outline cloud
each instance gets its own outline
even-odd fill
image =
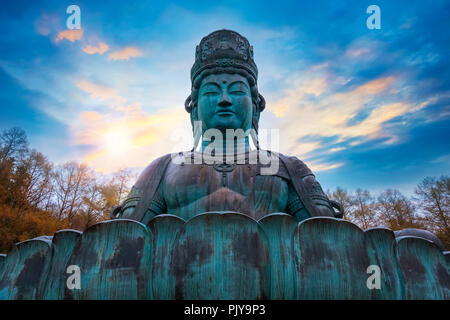
[[[60,16],[58,15],[44,12],[36,21],[35,24],[35,28],[37,33],[44,36],[48,36],[50,33],[54,32],[57,27],[60,23]]]
[[[116,104],[121,104],[125,102],[125,98],[121,97],[118,93],[116,89],[102,86],[91,82],[85,81],[80,81],[76,84],[80,89],[87,93],[89,93],[91,98],[100,100],[101,101],[108,101],[112,102]]]
[[[313,172],[317,172],[326,171],[338,168],[344,165],[344,163],[335,163],[333,164],[329,163],[311,162],[309,163],[308,164],[309,167]]]
[[[342,162],[329,164],[330,152],[344,151],[346,145],[357,145],[365,141],[383,138],[383,144],[394,144],[401,141],[398,131],[390,131],[387,124],[392,120],[420,110],[427,106],[432,100],[412,103],[399,96],[397,88],[403,84],[403,80],[397,76],[385,76],[368,81],[356,86],[351,86],[336,80],[333,74],[327,72],[327,63],[320,66],[314,66],[299,75],[295,75],[286,81],[292,85],[276,100],[272,103],[268,102],[268,109],[276,116],[279,128],[283,128],[283,141],[285,149],[290,153],[302,158],[309,158],[313,156],[317,159],[310,165],[317,171],[329,170],[342,166]],[[335,145],[330,147],[324,142],[331,137],[335,137]],[[322,162],[316,158],[322,154]],[[312,141],[309,137],[315,137]],[[324,149],[328,150],[325,155]]]
[[[109,54],[109,59],[114,60],[128,60],[133,57],[143,56],[142,55],[142,51],[136,48],[132,47],[128,47],[121,50],[115,51]]]
[[[355,58],[361,56],[359,55],[364,55],[370,53],[370,49],[368,48],[350,48],[352,49],[348,49],[345,54],[349,57],[351,58]]]
[[[59,32],[57,37],[56,37],[55,41],[58,42],[64,39],[68,40],[72,42],[76,41],[81,39],[83,34],[83,29],[74,29],[70,30],[66,30]]]
[[[357,38],[350,43],[346,46],[345,51],[341,57],[337,57],[343,59],[341,63],[349,63],[358,61],[362,62],[364,60],[372,60],[376,57],[385,52],[385,44],[381,41],[366,36]],[[338,61],[334,61],[335,65]]]
[[[189,120],[183,108],[173,108],[153,114],[149,114],[143,111],[139,102],[118,109],[105,114],[93,111],[81,112],[73,128],[76,144],[90,145],[93,151],[86,155],[82,160],[98,171],[105,172],[113,172],[125,166],[130,167],[144,167],[155,158],[167,153],[186,150],[189,146],[189,142],[183,141],[185,147],[180,149],[180,138],[184,139],[190,135]]]
[[[450,163],[450,154],[445,154],[447,155],[440,156],[430,161],[432,163]]]
[[[89,54],[93,54],[97,53],[101,55],[109,49],[109,47],[106,43],[100,42],[97,47],[88,45],[86,46],[82,49],[85,53]]]
[[[190,148],[193,140],[190,125],[189,117],[182,106],[174,106],[166,105],[163,110],[149,112],[144,110],[141,103],[137,101],[130,102],[116,89],[100,85],[87,81],[79,81],[76,86],[88,94],[90,98],[99,101],[103,101],[107,104],[95,104],[95,110],[82,110],[70,123],[74,146],[89,146],[89,152],[81,156],[82,160],[96,170],[107,173],[116,171],[123,167],[144,167],[152,160],[166,153],[184,151]]]

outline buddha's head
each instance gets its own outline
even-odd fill
[[[253,60],[253,49],[246,38],[233,31],[227,30],[218,30],[203,38],[196,48],[195,62],[191,70],[191,79],[192,83],[191,94],[186,100],[185,107],[190,114],[192,124],[194,129],[194,121],[202,121],[202,133],[208,129],[218,129],[223,132],[227,129],[242,129],[246,131],[252,128],[257,132],[260,113],[265,107],[265,100],[259,93],[257,87],[257,67]]]

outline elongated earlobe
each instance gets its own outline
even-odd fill
[[[259,107],[258,105],[254,103],[253,106],[252,123],[253,128],[257,131],[256,132],[258,131],[258,126],[260,115]]]
[[[258,131],[258,125],[253,118],[252,125],[252,130],[250,132],[251,137],[255,146],[257,150],[259,150],[259,146]]]
[[[266,103],[265,99],[262,95],[258,93],[258,111],[261,112],[265,109],[266,105]]]
[[[192,97],[190,94],[186,99],[184,104],[185,106],[185,110],[189,113],[193,112],[192,111]]]
[[[198,113],[197,108],[193,108],[190,114],[190,118],[193,132],[194,143],[193,150],[195,150],[199,144],[202,133],[202,124],[199,120],[198,122]]]

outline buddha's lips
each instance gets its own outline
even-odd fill
[[[218,110],[220,111],[216,111],[216,114],[225,116],[226,115],[231,115],[235,113],[236,112],[234,112],[231,110]]]

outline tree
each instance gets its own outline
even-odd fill
[[[67,228],[69,226],[66,222],[57,220],[48,212],[40,210],[28,210],[24,211],[20,214],[18,214],[18,208],[14,208],[4,204],[0,205],[0,253],[8,253],[15,243],[33,238],[38,236],[47,235],[52,236],[56,231]]]
[[[86,178],[82,194],[80,195],[82,200],[81,204],[78,208],[77,213],[72,220],[73,227],[82,230],[84,230],[90,226],[100,221],[110,219],[110,214],[114,207],[120,204],[128,194],[130,189],[130,182],[133,176],[128,169],[123,169],[113,174],[109,180],[102,176],[97,174],[90,170],[87,171]]]
[[[30,150],[25,132],[19,128],[13,128],[1,132],[0,137],[0,235],[0,250],[3,251],[9,248],[16,242],[44,234],[51,235],[60,228],[72,228],[83,230],[99,221],[109,219],[109,215],[113,208],[125,199],[130,190],[130,182],[133,176],[128,169],[121,170],[108,177],[94,172],[85,165],[74,162],[70,162],[54,167],[43,154],[34,149]]]
[[[355,193],[351,198],[352,205],[348,215],[351,220],[363,229],[366,229],[377,225],[377,221],[375,207],[374,199],[368,190],[363,190],[358,188]]]
[[[78,212],[74,219],[73,225],[78,229],[83,230],[100,221],[102,216],[102,203],[101,205],[102,193],[101,195],[102,186],[98,183],[98,179],[94,172],[89,172],[86,183],[83,195],[82,196],[82,202]]]
[[[14,164],[12,160],[13,159],[4,159],[0,161],[0,204],[4,204],[9,203],[10,196],[11,180],[12,175],[14,171]]]
[[[33,149],[17,164],[15,171],[12,175],[11,192],[13,200],[12,205],[21,209],[36,209],[41,208],[51,195],[51,175],[52,165],[43,154]]]
[[[399,191],[397,190],[387,189],[381,193],[378,197],[377,210],[379,214],[378,216],[385,226],[393,230],[398,230],[406,228],[420,228],[423,226],[419,223],[414,204]]]
[[[340,203],[342,207],[344,212],[344,216],[343,218],[349,220],[348,215],[352,216],[352,211],[353,203],[352,196],[344,189],[338,186],[335,191],[331,193],[329,192],[328,191],[329,197],[329,198]]]
[[[14,199],[11,193],[12,189],[11,187],[12,177],[15,171],[17,162],[19,161],[28,150],[28,143],[25,132],[22,129],[15,127],[8,130],[4,130],[0,135],[0,203],[8,203],[13,206]]]
[[[424,214],[424,220],[426,228],[435,233],[441,240],[446,248],[450,248],[450,177],[446,176],[442,176],[439,178],[431,177],[427,177],[421,181],[415,190],[416,197],[415,199],[417,204]]]
[[[18,127],[14,127],[8,130],[4,130],[0,135],[0,162],[4,160],[9,158],[18,159],[25,154],[28,150],[28,142],[25,131]]]
[[[114,173],[110,181],[104,185],[101,191],[102,195],[103,212],[103,216],[105,219],[109,219],[111,211],[124,200],[130,191],[130,182],[135,178],[129,169],[122,169]]]
[[[86,189],[88,177],[88,169],[86,165],[73,162],[69,162],[57,167],[53,174],[53,185],[55,205],[55,214],[58,219],[67,219],[69,223],[73,222],[74,217],[82,204],[82,198]]]

